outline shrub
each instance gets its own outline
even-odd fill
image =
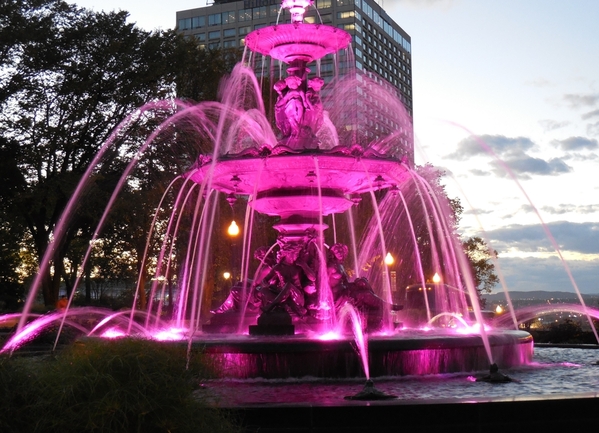
[[[87,340],[76,344],[57,355],[35,365],[30,362],[29,368],[35,370],[34,378],[26,385],[34,391],[35,398],[31,398],[31,392],[26,392],[13,402],[24,401],[33,419],[29,420],[28,430],[14,424],[13,431],[52,432],[178,432],[234,432],[235,427],[225,412],[212,407],[193,394],[201,380],[212,376],[213,370],[199,351],[192,351],[187,369],[187,351],[185,345],[165,344],[142,340],[126,339],[111,341]],[[15,364],[12,368],[22,368]]]

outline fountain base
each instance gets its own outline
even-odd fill
[[[223,378],[299,378],[308,376],[326,378],[341,378],[364,377],[363,368],[354,346],[353,338],[337,340],[324,340],[298,335],[283,338],[272,336],[212,336],[203,334],[194,338],[194,343],[202,346],[208,357],[221,367]],[[487,370],[490,362],[480,335],[462,335],[449,333],[416,331],[400,331],[393,335],[369,336],[368,343],[370,377],[436,374]],[[531,363],[533,354],[533,339],[526,331],[497,331],[488,334],[493,360],[505,369]]]

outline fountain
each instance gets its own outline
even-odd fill
[[[350,56],[351,35],[339,28],[303,22],[303,13],[313,0],[282,0],[282,9],[289,10],[292,22],[259,29],[246,36],[247,54],[223,85],[222,100],[194,105],[178,104],[175,111],[140,148],[125,171],[110,203],[116,200],[130,173],[159,136],[176,124],[175,140],[210,138],[214,149],[190,160],[186,171],[174,180],[163,197],[173,196],[172,204],[158,203],[154,226],[148,238],[161,231],[162,246],[157,258],[143,257],[142,270],[149,264],[155,269],[146,311],[112,312],[73,308],[27,323],[24,317],[15,336],[1,350],[14,351],[41,326],[53,321],[80,329],[85,318],[87,335],[109,337],[132,334],[199,344],[221,365],[225,376],[234,378],[341,377],[371,377],[487,370],[492,363],[507,368],[531,362],[533,341],[526,331],[492,330],[480,308],[469,265],[453,230],[450,205],[436,182],[432,167],[414,168],[410,118],[392,91],[359,71],[347,71],[327,84],[318,74],[320,58]],[[215,246],[222,242],[217,223],[224,197],[234,213],[244,208],[243,241],[230,253],[237,277],[225,299],[213,305],[212,296],[218,277],[211,268]],[[274,92],[272,117],[279,132],[275,134],[261,96],[262,90],[250,64],[270,58]],[[107,207],[81,266],[85,265],[111,207]],[[70,203],[76,203],[89,177],[85,177]],[[145,288],[140,275],[136,296],[141,296]],[[173,107],[167,101],[143,109]],[[173,209],[167,219],[159,214],[171,205]],[[109,141],[101,150],[97,162],[111,145]],[[359,244],[355,237],[356,230],[363,234]],[[276,78],[274,60],[281,66]],[[377,394],[368,385],[365,394]],[[176,289],[166,286],[176,279]],[[50,266],[47,257],[41,266]],[[349,256],[354,264],[344,264]]]

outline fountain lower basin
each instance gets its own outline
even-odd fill
[[[364,377],[363,368],[352,338],[336,340],[321,340],[304,336],[279,337],[225,336],[212,336],[202,335],[194,338],[193,344],[202,346],[209,357],[221,367],[224,377],[237,379],[260,378],[270,379],[311,377],[326,378],[343,378]],[[371,377],[437,374],[488,370],[490,363],[481,337],[475,334],[465,335],[432,331],[401,331],[393,335],[370,336],[368,340],[368,357]],[[533,356],[533,338],[525,331],[498,331],[488,333],[493,359],[502,369],[530,364]]]

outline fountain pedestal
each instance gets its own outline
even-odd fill
[[[292,319],[288,312],[282,309],[277,308],[272,311],[265,312],[260,315],[257,320],[257,325],[249,325],[249,334],[255,336],[271,336],[294,335],[295,331],[295,327],[292,323]]]

